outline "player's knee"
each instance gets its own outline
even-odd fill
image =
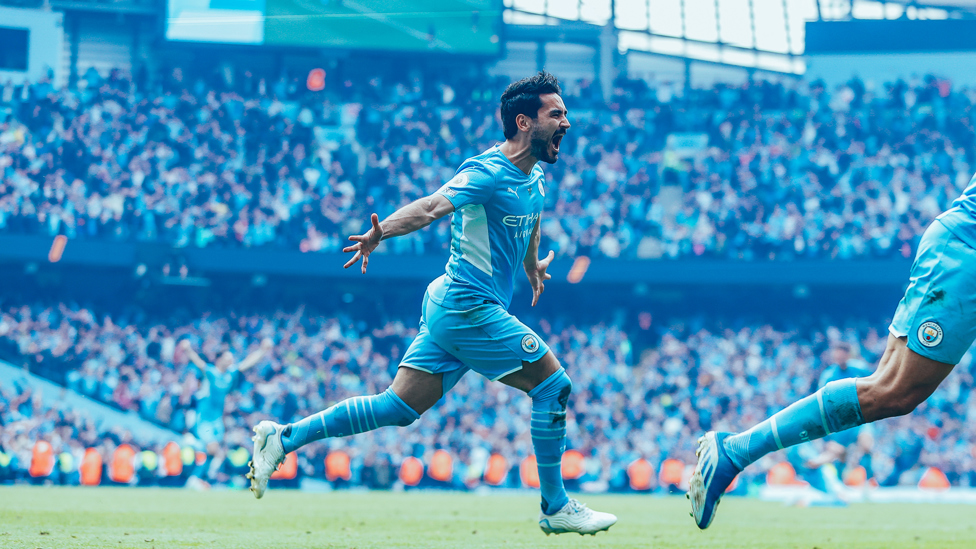
[[[410,425],[415,422],[418,418],[417,417],[404,414],[400,414],[397,418],[393,424],[396,426],[405,427]]]
[[[380,395],[382,401],[377,403],[382,409],[386,415],[386,419],[383,423],[387,425],[406,427],[410,425],[420,417],[420,413],[413,407],[396,394],[392,387]]]
[[[928,396],[921,391],[914,387],[891,383],[871,378],[867,378],[863,384],[859,384],[859,393],[862,403],[862,412],[866,420],[873,421],[886,418],[906,415],[912,412]]]
[[[558,395],[557,399],[560,405],[564,408],[568,405],[568,401],[573,389],[573,384],[571,379],[568,375],[565,370],[561,368],[555,375],[558,375],[557,386]]]
[[[912,413],[928,396],[920,391],[911,388],[911,389],[899,391],[897,394],[892,394],[890,404],[888,408],[889,412],[889,417],[894,417],[906,415]]]

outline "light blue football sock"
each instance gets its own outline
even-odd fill
[[[408,405],[390,388],[381,394],[365,397],[357,397],[346,399],[323,411],[286,426],[282,434],[282,444],[286,453],[291,452],[311,442],[330,437],[342,437],[358,434],[385,426],[407,426],[419,419],[420,415]]]
[[[550,515],[560,510],[569,501],[561,475],[561,459],[565,448],[566,426],[566,411],[569,396],[572,390],[572,382],[563,368],[554,373],[528,393],[532,403],[530,430],[537,461],[542,499],[541,507],[543,512]]]
[[[740,470],[771,452],[858,426],[864,423],[856,389],[856,377],[828,383],[815,393],[798,401],[747,431],[725,438],[724,446],[731,460]]]

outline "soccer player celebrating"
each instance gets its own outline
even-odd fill
[[[543,292],[553,254],[539,259],[540,222],[545,196],[544,175],[539,162],[556,163],[561,140],[570,127],[558,82],[550,73],[542,72],[511,84],[500,97],[505,142],[463,162],[451,180],[433,194],[407,205],[380,222],[376,213],[371,216],[372,229],[349,239],[355,243],[343,250],[355,254],[345,265],[347,269],[362,260],[361,270],[365,275],[370,257],[382,240],[414,232],[453,212],[451,254],[445,274],[430,283],[424,298],[419,333],[404,355],[391,387],[381,394],[349,399],[293,424],[283,425],[264,420],[254,427],[254,452],[249,475],[252,491],[259,499],[263,497],[269,478],[288,453],[320,438],[349,436],[389,425],[408,426],[436,403],[469,369],[526,392],[532,400],[531,433],[537,458],[542,495],[539,524],[543,532],[593,534],[607,529],[617,521],[615,515],[594,511],[567,495],[561,477],[561,457],[565,447],[566,411],[572,383],[552,352],[537,334],[507,312],[513,293],[517,265],[520,261],[533,289],[533,307]]]
[[[706,529],[712,522],[716,508],[725,490],[739,472],[768,453],[886,418],[908,414],[932,394],[976,340],[976,240],[976,180],[975,176],[960,198],[928,227],[921,238],[906,292],[895,311],[885,351],[875,372],[868,377],[837,379],[748,430],[738,434],[707,432],[699,441],[697,466],[690,482],[689,497],[692,503],[692,513],[699,528]]]
[[[186,354],[188,358],[201,372],[204,378],[202,390],[197,401],[194,433],[212,459],[219,451],[225,432],[224,415],[225,401],[237,380],[238,374],[256,365],[274,345],[272,339],[264,339],[261,343],[259,349],[251,353],[237,364],[231,352],[227,351],[220,354],[213,365],[208,364],[192,348],[191,343],[187,340],[182,340],[179,344],[180,349]],[[211,460],[209,460],[196,469],[187,484],[191,487],[202,487],[201,478],[206,478],[205,470]]]

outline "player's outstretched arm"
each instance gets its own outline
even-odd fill
[[[543,259],[538,259],[538,252],[541,236],[541,215],[535,225],[523,263],[524,268],[533,290],[533,294],[532,307],[536,305],[541,295],[544,291],[544,282],[552,278],[546,271],[551,262],[554,258],[554,252],[550,251],[548,255]]]
[[[270,338],[264,338],[262,341],[259,349],[251,353],[242,360],[237,366],[237,371],[244,371],[256,365],[265,355],[269,351],[273,348],[274,344]]]
[[[423,228],[437,220],[454,211],[454,206],[445,196],[438,194],[434,194],[415,201],[397,210],[381,223],[376,213],[372,214],[371,218],[372,228],[364,234],[348,237],[354,244],[344,248],[343,252],[354,253],[353,257],[345,263],[344,268],[349,268],[362,258],[362,274],[366,272],[369,256],[383,240],[407,234]]]
[[[188,359],[192,362],[202,371],[206,371],[208,365],[192,348],[189,340],[182,340],[179,344],[180,349],[187,354]]]

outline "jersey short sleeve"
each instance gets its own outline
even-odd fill
[[[473,204],[483,204],[489,201],[494,192],[495,184],[495,176],[482,166],[478,165],[463,166],[451,180],[440,188],[437,192],[449,199],[456,209]]]

